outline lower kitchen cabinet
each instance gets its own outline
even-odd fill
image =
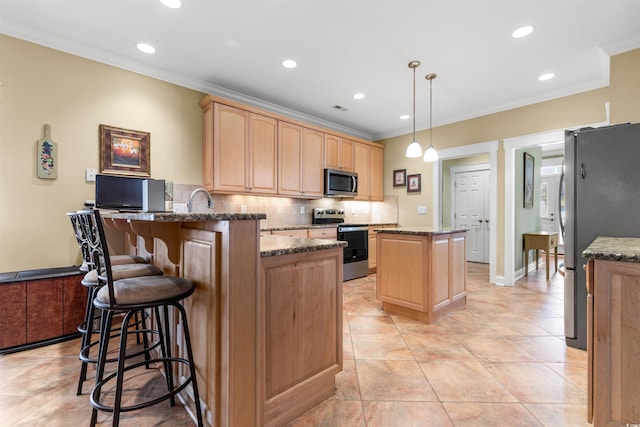
[[[78,325],[83,321],[87,295],[87,290],[80,282],[82,274],[7,283],[0,284],[0,347],[0,351],[10,348],[15,351],[37,345],[38,343],[45,344],[50,341],[69,335],[76,334]]]
[[[640,419],[640,263],[590,259],[587,268],[588,308],[587,312],[588,320],[587,344],[588,352],[588,418],[596,427],[605,426],[619,426],[640,425]]]

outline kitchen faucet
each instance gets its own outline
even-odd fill
[[[213,200],[209,192],[205,189],[201,187],[196,189],[191,193],[187,205],[187,209],[189,213],[192,213],[193,204],[193,200],[196,194],[200,192],[204,193],[207,199],[208,203],[208,208],[213,210],[214,204]]]

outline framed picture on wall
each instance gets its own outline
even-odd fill
[[[400,170],[394,170],[393,173],[393,187],[405,187],[406,185],[406,169],[402,169]]]
[[[407,176],[407,193],[421,192],[421,174],[413,174]]]
[[[113,174],[128,175],[144,177],[150,177],[150,133],[119,128],[102,124],[99,126],[100,132],[100,172],[106,174]]]
[[[525,151],[524,156],[524,170],[523,203],[523,208],[529,208],[533,207],[534,203],[533,201],[534,197],[534,157]]]

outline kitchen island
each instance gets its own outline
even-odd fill
[[[588,369],[588,421],[596,427],[603,426],[621,426],[640,425],[640,388],[637,383],[640,376],[640,274],[640,238],[599,237],[583,251],[582,256],[589,259],[587,266],[587,347]]]
[[[453,310],[464,307],[466,303],[466,229],[418,227],[376,228],[377,250],[376,297],[383,302],[383,310],[392,314],[399,314],[427,323],[432,323]]]
[[[196,292],[183,302],[188,316],[199,390],[206,424],[213,426],[268,425],[280,422],[292,414],[283,410],[286,405],[277,402],[280,395],[291,397],[298,411],[307,409],[327,397],[333,377],[342,367],[341,304],[342,263],[330,261],[334,257],[341,261],[341,243],[337,242],[296,239],[274,242],[260,236],[260,220],[266,218],[265,214],[190,213],[122,213],[104,212],[102,216],[107,227],[126,233],[128,253],[147,256],[166,273],[187,278],[196,284]],[[311,288],[300,286],[309,275],[303,267],[316,265],[304,260],[309,253],[327,254],[326,258],[318,255],[317,267],[311,275],[325,293],[331,288],[333,293],[330,307],[318,307],[312,312],[323,316],[325,308],[334,318],[325,317],[325,331],[334,326],[340,340],[332,343],[333,356],[312,360],[296,355],[295,351],[326,355],[328,340],[304,342],[304,347],[293,341],[306,338],[308,321],[303,312],[296,311],[301,323],[286,324],[286,311],[270,304],[283,304],[282,295],[277,294],[279,277],[264,274],[267,264],[260,261],[267,258],[293,260],[296,255],[303,256],[303,262],[290,266],[298,273],[288,276],[289,290],[297,290],[298,294],[289,296],[289,304]],[[301,361],[293,372],[299,377],[282,379],[279,373],[286,372],[291,361]],[[269,325],[269,321],[279,327],[289,326],[280,336]],[[192,411],[193,406],[188,393],[182,393],[188,409]],[[276,291],[270,291],[260,277],[268,277]],[[174,354],[182,355],[184,349],[178,344]],[[180,370],[176,375],[176,382],[185,376]],[[277,381],[268,382],[275,372]],[[181,327],[175,324],[174,337]],[[297,392],[286,394],[289,388],[294,388]],[[308,380],[321,379],[308,385]]]

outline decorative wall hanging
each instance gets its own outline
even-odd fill
[[[402,169],[400,170],[394,170],[393,173],[393,187],[405,187],[406,185],[406,169]]]
[[[150,177],[150,133],[119,128],[100,124],[100,169],[101,173],[110,174],[129,175],[145,177]]]
[[[534,157],[525,151],[524,156],[524,177],[523,200],[523,207],[528,208],[534,205],[533,201],[534,195]]]
[[[407,176],[407,193],[420,192],[421,192],[421,174],[413,174]]]
[[[37,177],[43,179],[57,179],[58,153],[58,144],[51,139],[50,132],[50,124],[44,124],[44,138],[37,142]]]

